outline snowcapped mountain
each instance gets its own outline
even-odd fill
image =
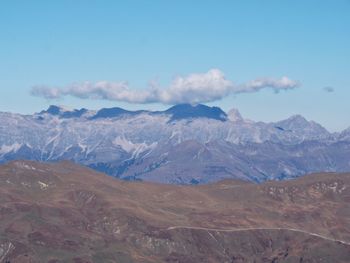
[[[131,180],[144,180],[168,183],[179,183],[183,184],[212,182],[225,178],[237,178],[259,182],[271,179],[279,179],[292,178],[306,173],[320,171],[350,171],[350,134],[349,129],[340,134],[332,134],[320,125],[299,115],[274,123],[254,122],[243,118],[235,108],[226,113],[219,108],[200,105],[180,104],[163,111],[129,111],[119,108],[102,109],[97,112],[85,109],[71,110],[52,105],[48,109],[32,115],[24,115],[9,113],[0,113],[0,162],[16,159],[27,159],[43,161],[71,160],[118,177]]]

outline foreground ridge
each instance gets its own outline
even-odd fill
[[[70,162],[50,163],[40,163],[28,161],[15,161],[0,166],[0,212],[0,259],[12,262],[85,262],[90,263],[109,262],[207,262],[280,262],[347,262],[350,257],[350,228],[348,219],[350,194],[350,174],[323,173],[308,175],[294,180],[256,184],[238,180],[226,180],[207,185],[187,186],[169,185],[144,182],[129,182],[118,180]]]

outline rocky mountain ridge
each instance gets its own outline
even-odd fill
[[[214,182],[226,178],[236,178],[250,181],[261,182],[267,180],[279,180],[293,178],[307,173],[320,171],[337,172],[350,171],[350,138],[348,130],[338,133],[330,133],[320,125],[299,115],[274,123],[256,122],[244,119],[237,110],[233,109],[228,113],[223,112],[220,108],[201,105],[180,104],[163,111],[129,111],[119,108],[102,109],[97,112],[85,109],[71,110],[56,106],[32,115],[23,115],[11,113],[0,113],[0,162],[19,159],[46,161],[70,160],[123,179],[153,181],[167,183],[186,184]]]

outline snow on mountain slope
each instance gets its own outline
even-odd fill
[[[165,111],[128,111],[120,108],[104,109],[96,112],[85,109],[71,110],[56,106],[50,106],[48,110],[31,115],[23,115],[8,113],[0,113],[0,162],[16,159],[28,159],[46,161],[69,159],[115,176],[127,179],[147,180],[171,183],[202,183],[214,181],[224,178],[238,178],[260,182],[269,179],[291,178],[311,171],[349,171],[348,147],[346,131],[340,135],[330,133],[320,125],[301,116],[293,116],[289,119],[274,123],[255,122],[243,119],[238,110],[232,110],[227,114],[219,108],[201,105],[179,104]],[[343,137],[337,158],[330,154],[339,140]]]
[[[350,141],[350,126],[349,128],[345,130],[339,134],[339,140]]]

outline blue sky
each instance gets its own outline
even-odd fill
[[[73,83],[106,81],[111,82],[127,81],[132,89],[140,92],[148,87],[150,82],[157,81],[160,87],[168,87],[177,76],[185,77],[194,73],[205,73],[212,69],[218,69],[233,83],[240,85],[259,78],[279,79],[284,76],[301,84],[298,88],[276,92],[270,89],[262,89],[255,92],[232,94],[207,104],[221,106],[225,111],[233,107],[240,109],[243,116],[254,120],[273,121],[282,119],[294,114],[301,114],[320,123],[332,131],[339,131],[350,126],[350,106],[350,0],[297,1],[266,0],[224,1],[155,1],[91,1],[28,1],[4,0],[0,6],[0,111],[27,113],[37,112],[51,104],[66,105],[75,108],[85,107],[93,109],[116,106],[132,109],[163,109],[170,106],[159,103],[145,104],[134,104],[120,101],[85,99],[69,96],[50,100],[30,95],[33,86],[64,87]],[[331,87],[333,92],[326,92],[324,87]]]

